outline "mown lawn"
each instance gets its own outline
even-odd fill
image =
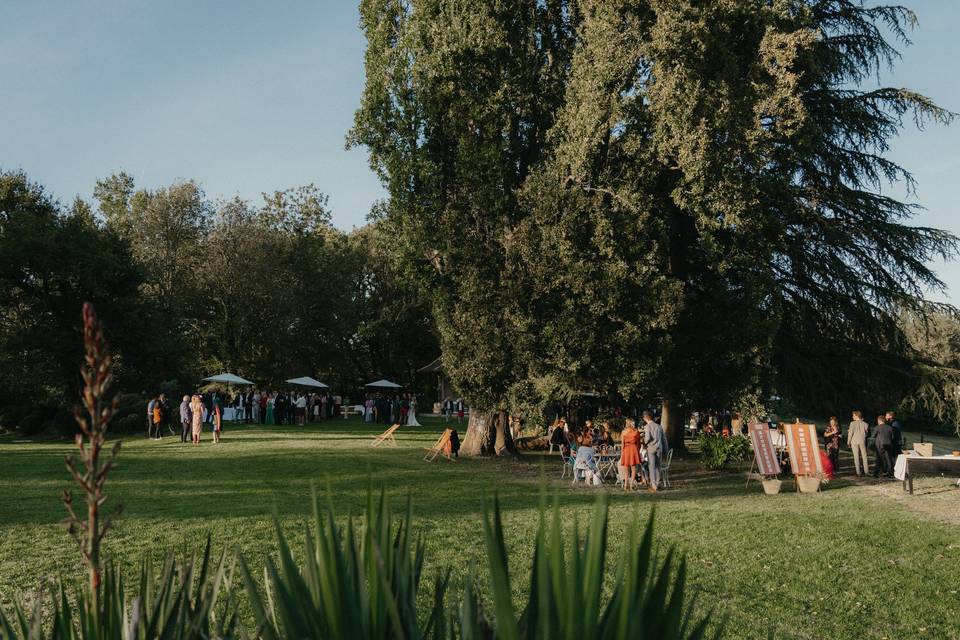
[[[207,434],[201,447],[182,445],[169,435],[160,443],[133,436],[124,440],[120,466],[109,483],[109,495],[126,507],[117,529],[110,534],[106,552],[133,566],[144,553],[160,557],[165,549],[200,550],[209,533],[216,549],[237,549],[256,567],[276,547],[271,518],[277,513],[297,544],[299,527],[309,510],[311,484],[327,492],[344,515],[362,511],[369,485],[384,486],[399,512],[408,494],[428,547],[428,576],[449,565],[458,579],[483,555],[481,519],[483,497],[500,492],[518,600],[525,586],[544,479],[548,495],[557,496],[567,523],[585,522],[599,490],[611,494],[610,539],[616,553],[629,527],[655,509],[660,542],[676,544],[686,555],[699,609],[727,619],[727,638],[765,638],[769,629],[778,638],[960,638],[960,492],[943,478],[918,481],[916,496],[903,496],[899,483],[854,482],[840,477],[823,494],[764,496],[757,482],[745,489],[743,474],[705,474],[692,459],[674,462],[674,489],[654,496],[572,486],[560,479],[558,458],[526,453],[520,461],[473,460],[422,462],[422,448],[436,439],[442,426],[438,419],[425,419],[426,427],[399,430],[400,449],[370,449],[370,436],[381,428],[340,420],[307,427],[227,427],[222,445],[212,445]],[[0,601],[7,603],[57,576],[79,576],[79,555],[60,523],[65,514],[58,495],[70,484],[61,459],[71,448],[67,443],[28,442],[0,438]],[[612,576],[616,554],[609,561]]]

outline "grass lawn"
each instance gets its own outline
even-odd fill
[[[216,548],[237,548],[256,567],[276,548],[271,516],[276,511],[298,546],[297,526],[309,512],[310,484],[329,489],[342,514],[361,512],[370,478],[375,486],[384,485],[399,512],[406,495],[412,498],[415,517],[427,540],[428,579],[438,568],[450,566],[458,578],[465,575],[470,561],[483,556],[481,517],[483,495],[500,492],[517,593],[526,587],[543,477],[549,493],[557,495],[567,522],[585,522],[598,490],[610,493],[611,572],[627,528],[655,507],[659,541],[675,543],[688,557],[690,582],[698,592],[697,609],[712,609],[727,619],[727,638],[765,638],[769,629],[778,638],[960,638],[960,492],[944,479],[918,480],[914,497],[904,496],[899,483],[855,482],[842,475],[821,494],[765,496],[756,482],[744,489],[744,474],[706,474],[693,459],[674,461],[674,488],[659,495],[626,494],[613,488],[575,488],[559,478],[559,459],[541,454],[525,454],[520,461],[495,460],[421,461],[422,449],[438,437],[442,422],[427,417],[423,428],[400,428],[400,448],[369,448],[370,436],[382,429],[350,420],[303,427],[226,427],[224,441],[215,447],[205,432],[203,446],[182,445],[170,435],[158,442],[135,437],[125,438],[119,465],[108,484],[108,494],[126,506],[118,527],[108,536],[107,553],[133,565],[144,553],[159,556],[168,546],[188,551],[201,549],[209,532]],[[67,443],[18,441],[10,437],[0,439],[0,601],[7,603],[52,577],[79,575],[79,555],[60,523],[65,513],[58,495],[71,484],[61,458],[72,448]]]

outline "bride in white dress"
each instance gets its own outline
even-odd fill
[[[416,420],[416,410],[417,406],[415,397],[411,397],[409,404],[409,408],[407,413],[407,417],[406,426],[423,426]]]

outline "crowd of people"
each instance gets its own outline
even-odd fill
[[[571,426],[566,418],[558,418],[548,429],[549,450],[558,449],[565,458],[570,456],[575,472],[580,471],[591,481],[597,472],[596,455],[619,450],[620,477],[626,489],[645,486],[653,492],[659,488],[661,466],[670,446],[654,410],[642,410],[642,426],[638,427],[634,419],[626,417],[619,441],[615,441],[610,425],[603,420],[597,428],[588,418],[581,428]],[[877,416],[872,428],[864,419],[861,411],[854,411],[845,430],[836,416],[831,416],[822,432],[823,444],[821,460],[825,476],[829,478],[840,472],[840,452],[846,446],[853,459],[853,471],[856,476],[893,477],[895,460],[903,451],[904,444],[902,427],[893,410]],[[693,412],[686,428],[688,436],[710,435],[725,437],[746,434],[746,423],[736,412]],[[790,473],[790,464],[785,437],[774,436],[784,473]],[[783,434],[783,424],[765,420],[771,430]]]
[[[303,425],[309,422],[316,422],[341,415],[341,396],[328,393],[310,393],[274,391],[263,391],[252,389],[229,398],[215,391],[183,396],[179,409],[181,443],[190,441],[198,445],[203,427],[207,426],[212,430],[214,443],[219,443],[223,425],[228,408],[233,412],[229,415],[233,420],[266,425]],[[148,438],[161,439],[166,429],[174,433],[173,414],[167,395],[162,393],[148,400],[146,420]]]
[[[246,423],[269,425],[302,425],[308,422],[317,422],[341,415],[343,401],[341,396],[327,392],[321,393],[313,392],[251,390],[241,393],[234,398],[232,403],[238,419]]]
[[[670,450],[669,442],[663,429],[652,410],[645,410],[640,414],[643,424],[639,429],[634,418],[626,418],[620,435],[618,469],[618,478],[627,492],[643,486],[653,493],[661,489],[662,483],[662,471],[663,460]],[[602,481],[598,467],[598,455],[608,455],[617,448],[609,423],[605,421],[596,427],[591,420],[586,420],[582,429],[572,428],[565,418],[560,418],[548,429],[548,439],[551,452],[556,445],[563,456],[571,458],[575,483],[581,477],[589,484],[599,485]]]
[[[389,395],[383,394],[368,395],[362,407],[364,422],[370,423],[375,422],[383,424],[399,424],[403,426],[421,426],[416,417],[417,413],[417,399],[415,394],[406,393]]]

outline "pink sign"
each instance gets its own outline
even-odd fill
[[[765,423],[751,423],[748,428],[750,437],[753,447],[758,470],[761,475],[766,476],[777,476],[780,472],[780,465],[770,437],[768,425]]]

